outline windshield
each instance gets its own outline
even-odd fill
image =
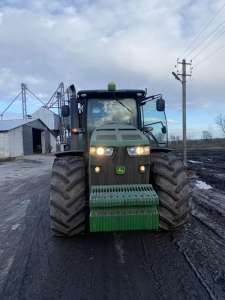
[[[137,110],[136,103],[135,99],[131,99],[125,98],[127,99],[91,99],[88,101],[87,122],[88,129],[92,130],[97,127],[107,124],[114,124],[112,123],[121,124],[125,124],[137,126]]]

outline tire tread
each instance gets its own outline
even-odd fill
[[[85,174],[85,166],[83,157],[74,157],[66,156],[62,157],[56,158],[53,165],[52,176],[52,180],[50,192],[50,208],[51,228],[54,235],[64,237],[70,237],[84,232],[86,227],[87,219],[86,207],[87,205],[86,197]]]
[[[151,173],[152,183],[159,197],[159,203],[160,229],[165,230],[174,230],[181,227],[186,223],[187,223],[191,208],[190,206],[191,192],[189,182],[184,169],[183,164],[174,154],[170,153],[153,153],[151,156]]]

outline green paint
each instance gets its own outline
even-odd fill
[[[104,210],[95,210],[91,212],[90,217],[90,231],[93,232],[116,231],[142,230],[157,230],[159,221],[158,218],[158,211],[156,207],[148,207],[143,210],[139,209],[132,210],[127,208],[120,209],[118,212],[114,210],[107,210],[106,214]]]
[[[92,186],[90,197],[90,232],[107,231],[141,230],[157,230],[159,226],[159,219],[158,210],[159,200],[156,193],[150,184],[133,184],[131,185],[110,185]]]
[[[117,166],[115,170],[115,173],[118,175],[124,175],[126,173],[126,169],[125,166]]]

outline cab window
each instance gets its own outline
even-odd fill
[[[134,99],[90,99],[88,100],[87,121],[88,130],[92,130],[103,125],[110,124],[120,124],[133,125],[137,128],[137,113],[136,100]]]

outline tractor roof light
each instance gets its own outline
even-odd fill
[[[109,82],[108,85],[108,91],[116,91],[116,84],[113,82]]]

